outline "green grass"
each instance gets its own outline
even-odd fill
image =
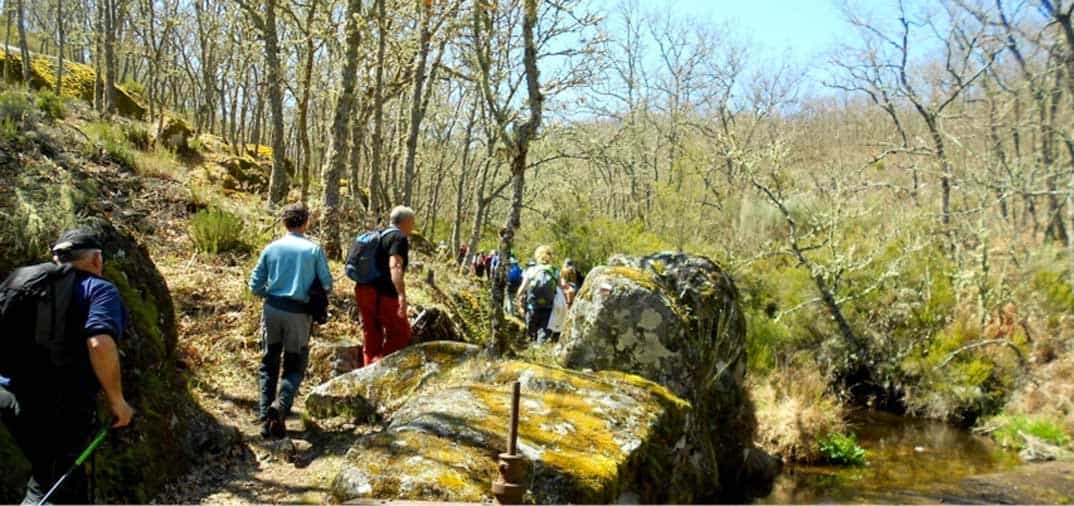
[[[857,466],[867,465],[868,452],[863,448],[859,446],[854,435],[837,432],[833,432],[825,435],[818,442],[821,455],[829,462],[836,465]]]
[[[1070,437],[1058,421],[1042,416],[1012,415],[1001,415],[991,419],[988,425],[994,425],[998,428],[991,434],[995,440],[1003,446],[1014,449],[1022,449],[1025,445],[1025,439],[1022,434],[1028,435],[1057,446],[1064,447],[1070,445]]]
[[[243,241],[244,225],[240,218],[226,211],[218,209],[207,209],[198,212],[191,218],[189,232],[191,238],[197,250],[205,253],[216,254],[231,251],[242,251],[247,248]]]
[[[66,116],[66,100],[62,97],[48,90],[38,92],[35,101],[36,107],[42,111],[46,117],[52,120],[61,119]]]
[[[127,170],[134,171],[136,167],[135,151],[122,127],[104,122],[96,122],[88,124],[85,128],[86,134],[96,141],[91,145],[87,143],[86,147],[90,152],[84,153],[89,158],[93,159],[97,158],[95,150],[99,149],[104,156],[102,162],[111,161]]]

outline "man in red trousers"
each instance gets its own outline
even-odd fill
[[[378,271],[386,274],[367,284],[356,284],[355,295],[363,325],[364,343],[364,362],[367,366],[408,345],[411,337],[411,329],[407,314],[407,299],[404,275],[409,263],[409,236],[415,225],[415,212],[408,207],[398,206],[390,214],[390,226],[379,234],[375,260]]]

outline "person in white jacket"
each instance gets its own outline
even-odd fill
[[[553,341],[558,341],[564,327],[568,309],[572,305],[576,291],[576,275],[572,262],[568,259],[560,273],[558,284],[553,303],[552,311],[547,327],[551,333]]]

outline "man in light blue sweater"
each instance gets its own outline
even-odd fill
[[[287,434],[284,421],[289,414],[299,386],[304,378],[309,352],[308,343],[313,319],[308,308],[310,287],[319,282],[326,293],[331,293],[332,279],[325,255],[320,247],[305,236],[309,223],[309,212],[304,206],[296,204],[285,208],[282,219],[289,233],[264,248],[250,279],[250,289],[257,296],[264,299],[262,323],[263,356],[259,375],[260,391],[259,420],[262,424],[262,436],[280,438]],[[283,357],[283,372],[277,401],[277,386],[280,377],[281,353]]]

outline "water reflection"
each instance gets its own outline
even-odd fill
[[[966,430],[939,422],[901,417],[877,411],[860,411],[851,418],[851,426],[861,445],[870,452],[868,466],[855,468],[820,466],[789,466],[775,484],[772,495],[758,502],[771,504],[782,503],[935,503],[946,497],[959,494],[958,484],[965,477],[1008,469],[1019,463],[1016,456],[1000,449],[986,438],[979,437]]]

